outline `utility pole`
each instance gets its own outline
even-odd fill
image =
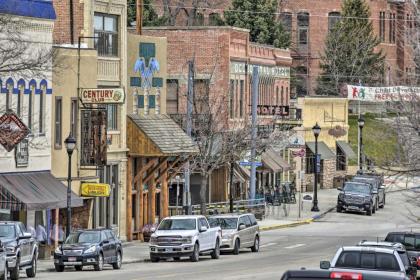
[[[143,0],[136,0],[136,33],[139,35],[143,34],[142,33],[142,29],[143,11]]]
[[[232,160],[230,164],[230,188],[229,199],[229,203],[230,213],[232,213],[234,212],[233,201],[233,186],[234,168],[234,161]]]
[[[257,111],[258,99],[259,79],[258,66],[253,66],[252,77],[252,97],[251,106],[252,120],[251,143],[251,169],[250,200],[255,199],[256,187],[256,149],[257,127]]]
[[[186,131],[188,136],[191,137],[192,135],[192,123],[193,101],[193,96],[194,74],[194,61],[188,61],[188,81],[187,104],[187,110]],[[190,182],[190,165],[188,160],[185,166],[184,177],[185,181],[183,191],[183,199],[184,211],[186,215],[191,214],[191,205]]]

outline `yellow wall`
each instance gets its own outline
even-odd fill
[[[336,141],[343,141],[348,142],[348,133],[349,129],[348,122],[348,100],[344,98],[314,97],[305,97],[298,100],[299,107],[303,108],[302,112],[305,142],[312,142],[316,140],[313,134],[312,128],[317,122],[321,128],[321,132],[318,140],[322,141],[335,151],[336,145]],[[346,135],[337,138],[329,134],[330,129],[335,127],[340,126],[346,130]]]
[[[143,94],[143,90],[139,88],[135,87],[131,87],[130,82],[130,77],[140,77],[140,73],[134,73],[134,66],[136,61],[139,57],[139,45],[141,42],[154,43],[156,50],[156,57],[158,61],[160,66],[160,70],[153,77],[163,78],[163,88],[160,89],[160,114],[166,114],[166,95],[167,89],[166,85],[167,69],[167,39],[164,37],[155,37],[139,35],[128,33],[127,52],[127,100],[127,109],[129,114],[134,113],[134,102],[136,102],[133,96],[136,89],[141,94]],[[152,88],[150,91],[152,96],[156,94],[156,88]],[[149,114],[155,114],[155,109],[149,109]],[[143,109],[138,107],[138,113],[141,114],[143,113]]]

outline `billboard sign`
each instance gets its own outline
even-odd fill
[[[22,140],[26,138],[26,136],[31,132],[28,128],[13,111],[7,111],[4,115],[0,117],[0,144],[5,148],[7,152],[11,152]]]
[[[408,87],[404,86],[384,87],[368,87],[351,85],[347,85],[347,95],[349,100],[355,100],[375,102],[398,101],[407,101],[407,102],[420,98],[420,87]]]
[[[121,88],[92,88],[88,89],[80,89],[80,99],[83,104],[119,104],[124,103],[125,99],[125,91]]]
[[[106,165],[107,161],[107,137],[106,133],[107,129],[107,110],[81,110],[81,166],[102,166]]]

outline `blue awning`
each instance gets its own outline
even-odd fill
[[[0,0],[0,13],[4,14],[8,14],[28,17],[49,19],[53,20],[56,19],[56,15],[53,4],[51,0]]]

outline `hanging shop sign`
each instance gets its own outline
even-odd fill
[[[31,132],[28,128],[13,111],[7,111],[4,115],[0,117],[0,144],[8,151],[6,152],[11,152],[22,140],[26,138],[26,136]]]
[[[125,91],[121,88],[93,88],[89,89],[80,89],[80,98],[82,103],[87,104],[119,104],[124,103],[125,99]]]
[[[105,110],[81,110],[81,166],[102,166],[106,165],[107,161],[107,111]]]
[[[367,87],[361,86],[347,85],[347,95],[349,100],[371,101],[374,102],[399,101],[406,101],[408,102],[420,98],[420,87],[408,87],[404,86],[384,87]]]
[[[328,132],[328,134],[336,138],[338,138],[346,135],[347,133],[346,129],[341,126],[338,125],[334,127],[329,129]]]
[[[110,191],[111,189],[109,184],[97,183],[82,183],[81,186],[81,196],[88,197],[109,197],[110,195]]]
[[[249,73],[247,74],[252,75],[254,66],[257,66],[259,75],[280,78],[290,78],[290,67],[270,66],[255,65],[251,64],[246,64],[242,62],[231,62],[230,65],[230,73],[233,74],[244,74]]]

